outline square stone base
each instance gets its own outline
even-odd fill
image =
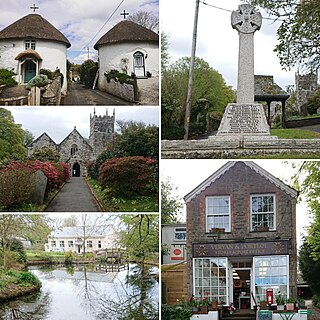
[[[233,103],[227,105],[220,125],[218,131],[216,138],[222,137],[231,139],[241,137],[251,137],[248,139],[256,139],[271,138],[270,133],[265,114],[263,106],[260,104],[253,103],[251,104],[243,104]]]

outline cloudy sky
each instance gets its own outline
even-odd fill
[[[30,8],[33,3],[40,8],[36,12],[45,18],[65,35],[69,40],[72,46],[68,50],[68,57],[72,62],[81,63],[87,59],[88,54],[86,47],[90,47],[90,58],[93,58],[97,53],[92,47],[102,35],[123,19],[120,14],[124,10],[131,15],[138,11],[146,11],[158,16],[158,0],[96,0],[92,1],[88,0],[41,0],[35,1],[8,0],[4,1],[0,1],[0,9],[1,15],[0,26],[0,30],[26,15],[33,12]],[[105,25],[99,33],[98,32],[105,23]],[[116,9],[116,12],[112,15]]]
[[[15,123],[21,124],[23,128],[29,130],[36,138],[45,132],[57,143],[59,143],[72,131],[75,126],[84,138],[89,138],[90,122],[90,116],[94,111],[93,107],[65,107],[50,108],[46,107],[32,108],[8,108],[11,112],[15,119]],[[158,108],[125,107],[115,107],[115,114],[116,120],[128,120],[141,121],[147,124],[159,125],[159,113]],[[112,115],[113,111],[113,107],[95,107],[97,116],[106,114],[106,109],[108,109],[108,114]]]
[[[242,3],[240,0],[205,0],[206,5],[200,2],[198,27],[197,55],[207,61],[211,66],[222,74],[227,84],[236,88],[237,77],[238,45],[238,32],[231,27],[231,12],[211,7],[210,5],[216,6],[228,10],[237,10],[238,6]],[[196,0],[173,0],[167,1],[165,0],[160,2],[160,14],[161,30],[168,34],[170,45],[169,49],[172,61],[184,56],[190,56],[191,52],[191,47],[195,6]],[[284,88],[288,85],[294,84],[294,74],[295,70],[288,72],[282,70],[277,57],[273,50],[277,42],[276,37],[276,33],[279,23],[274,23],[269,20],[263,19],[261,30],[255,32],[255,74],[266,75],[273,75],[275,82]],[[260,11],[264,17],[268,17],[267,13]]]
[[[161,179],[165,181],[168,177],[171,182],[177,189],[176,196],[182,198],[195,188],[212,174],[223,166],[228,160],[208,160],[202,159],[178,160],[176,159],[172,160],[166,159],[161,161]],[[252,160],[257,164],[270,173],[281,180],[285,183],[290,184],[291,177],[295,174],[297,169],[293,169],[292,164],[298,165],[302,161],[296,160],[289,160],[285,163],[281,160]],[[297,204],[297,229],[298,245],[300,245],[302,237],[301,234],[305,233],[305,228],[309,225],[311,217],[308,213],[308,210],[304,199]],[[185,221],[185,208],[181,216],[183,221]]]

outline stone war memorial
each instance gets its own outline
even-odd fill
[[[304,154],[309,153],[315,154],[320,152],[320,139],[278,139],[278,137],[271,136],[267,119],[263,105],[255,102],[254,48],[254,34],[262,27],[262,14],[249,4],[241,4],[231,15],[231,26],[239,33],[238,75],[237,80],[237,96],[236,103],[229,103],[226,107],[223,117],[216,135],[209,136],[207,139],[181,141],[183,140],[162,140],[162,158],[240,158],[244,156],[261,155],[265,156],[284,153]]]

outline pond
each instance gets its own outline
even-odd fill
[[[50,268],[30,268],[30,271],[36,275],[42,283],[42,287],[39,293],[33,294],[0,305],[0,319],[12,319],[12,311],[26,319],[37,319],[64,320],[68,319],[87,320],[112,319],[144,319],[149,320],[158,319],[159,289],[159,285],[153,275],[158,270],[153,268],[142,268],[137,265],[130,265],[128,270],[123,270],[117,273],[111,272],[95,271],[92,266],[73,268],[58,267]]]

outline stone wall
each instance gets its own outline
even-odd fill
[[[237,240],[240,241],[263,241],[275,239],[290,239],[290,259],[289,272],[290,296],[296,296],[297,268],[296,225],[296,215],[295,208],[296,200],[290,196],[274,184],[241,162],[239,162],[225,173],[213,183],[187,203],[187,244],[188,280],[189,294],[192,295],[192,243],[209,243],[213,241],[212,235],[206,233],[206,196],[219,195],[230,195],[231,209],[231,233],[222,233],[219,241]],[[250,194],[274,193],[276,201],[276,231],[260,232],[256,232],[250,231]]]
[[[105,77],[105,82],[106,82],[103,90],[113,95],[121,98],[127,101],[133,102],[137,100],[137,89],[136,85],[133,85],[125,83],[122,84],[111,79],[109,83],[107,81]]]
[[[41,97],[41,105],[60,105],[61,97],[61,75],[54,79],[54,80],[45,87],[45,90]]]

